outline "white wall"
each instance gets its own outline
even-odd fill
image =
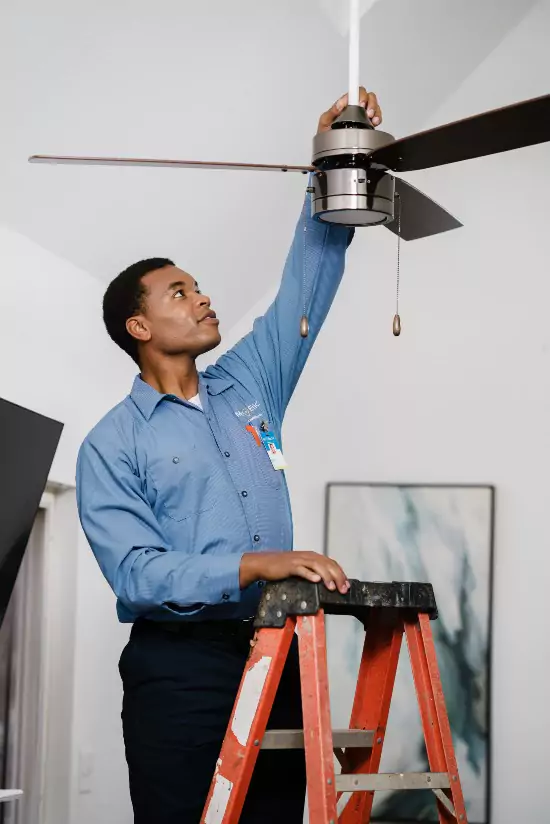
[[[463,219],[466,227],[448,235],[403,245],[401,304],[403,331],[399,340],[391,335],[395,285],[395,237],[381,228],[359,233],[350,251],[347,276],[290,408],[284,435],[294,504],[297,548],[322,549],[324,483],[335,480],[493,482],[497,488],[493,702],[493,823],[548,822],[546,755],[550,724],[547,688],[550,675],[546,614],[550,540],[548,467],[550,463],[550,334],[546,317],[550,293],[548,251],[550,148],[545,146],[410,176],[410,180]],[[550,73],[550,3],[544,2],[513,32],[432,118],[433,125],[520,99],[547,93]]]
[[[74,484],[75,459],[78,446],[88,431],[107,410],[119,400],[127,390],[134,371],[130,360],[114,346],[104,331],[101,315],[101,303],[104,287],[92,276],[45,250],[24,236],[0,226],[0,256],[1,310],[0,339],[2,353],[0,393],[2,397],[64,422],[65,426],[50,478],[55,483]]]
[[[129,389],[134,372],[132,362],[110,342],[102,326],[101,313],[102,284],[82,270],[46,251],[21,235],[0,227],[0,259],[1,305],[0,346],[2,353],[0,393],[2,397],[62,421],[65,427],[50,477],[53,483],[73,485],[77,448],[88,431],[107,410],[121,399]],[[75,651],[75,682],[70,685],[63,723],[71,728],[74,764],[70,784],[73,808],[70,821],[99,821],[100,813],[95,813],[86,820],[86,809],[97,800],[103,822],[130,822],[127,784],[120,729],[120,688],[116,662],[129,631],[116,620],[114,597],[100,573],[83,535],[74,525],[73,550],[79,557],[70,581],[62,571],[64,587],[76,587],[76,609],[74,633]],[[96,753],[96,768],[91,795],[78,795],[76,770],[79,750]],[[63,524],[70,523],[71,513],[64,513]],[[53,736],[63,735],[63,730],[51,730]],[[58,686],[67,691],[64,683]]]

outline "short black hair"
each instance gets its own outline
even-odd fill
[[[131,265],[119,274],[109,285],[104,295],[103,302],[103,318],[108,333],[114,342],[122,348],[139,366],[138,347],[137,341],[128,332],[126,328],[126,320],[143,309],[146,290],[142,282],[143,277],[150,272],[168,266],[174,266],[173,261],[167,258],[156,257],[142,260]]]

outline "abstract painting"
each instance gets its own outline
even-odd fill
[[[491,486],[461,485],[409,485],[334,483],[327,486],[325,552],[341,564],[348,577],[374,581],[413,581],[432,583],[440,615],[432,626],[469,824],[489,824],[490,738],[490,660],[494,491]],[[403,643],[380,768],[382,772],[429,771],[406,645]],[[348,727],[364,634],[361,623],[348,616],[327,616],[327,634],[332,718],[334,728]],[[429,791],[376,793],[372,821],[395,822],[438,821],[435,800]]]

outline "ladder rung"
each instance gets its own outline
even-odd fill
[[[304,735],[303,730],[268,730],[265,734],[262,743],[262,749],[304,749]],[[372,747],[374,736],[373,731],[368,730],[342,729],[344,730],[333,730],[333,745],[335,749],[352,748],[368,748]]]
[[[450,789],[450,781],[447,773],[374,773],[370,774],[341,774],[336,776],[336,790],[343,792],[366,791],[398,790]]]

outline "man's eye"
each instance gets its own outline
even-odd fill
[[[185,297],[183,290],[184,289],[179,289],[174,293],[174,297],[178,296]]]

